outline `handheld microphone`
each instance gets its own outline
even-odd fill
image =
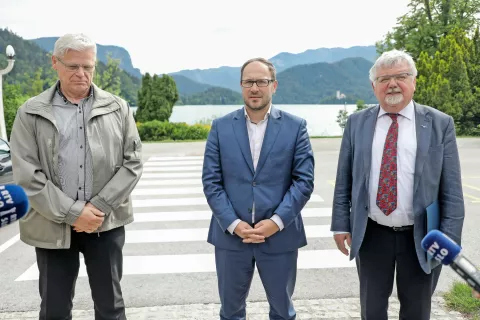
[[[0,185],[0,228],[12,223],[21,218],[27,213],[29,208],[29,204],[27,196],[24,190],[20,186],[11,184],[9,185]]]
[[[424,238],[421,243],[423,249],[436,260],[445,265],[450,265],[454,271],[464,279],[469,285],[471,287],[478,292],[480,292],[480,272],[474,264],[473,264],[461,254],[461,247],[450,238],[443,233],[437,230],[431,230]]]

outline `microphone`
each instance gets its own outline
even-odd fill
[[[475,291],[480,292],[480,271],[466,258],[461,253],[461,247],[446,235],[438,230],[431,230],[424,238],[421,243],[423,249],[436,260],[445,265],[450,265],[454,271],[464,279]]]
[[[11,184],[9,185],[0,185],[0,228],[12,223],[23,217],[27,213],[29,208],[29,204],[27,196],[24,189],[17,185]]]

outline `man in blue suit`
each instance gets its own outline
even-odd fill
[[[206,145],[202,177],[205,195],[213,214],[208,235],[208,242],[214,245],[219,294],[221,302],[220,320],[246,320],[246,300],[256,265],[270,305],[270,319],[294,320],[296,315],[291,298],[295,288],[298,250],[307,244],[301,211],[309,199],[314,187],[314,159],[305,120],[279,110],[272,106],[272,97],[278,85],[274,66],[267,59],[255,58],[246,62],[241,69],[241,84],[245,107],[213,121]]]
[[[360,284],[361,315],[363,320],[387,320],[388,299],[392,292],[395,272],[401,319],[430,320],[431,301],[441,270],[439,263],[428,258],[421,246],[421,242],[427,232],[426,208],[438,200],[440,221],[439,229],[460,244],[464,215],[464,203],[462,189],[460,165],[453,118],[433,108],[416,103],[412,100],[415,89],[417,72],[413,59],[405,52],[393,50],[381,55],[370,70],[370,81],[380,104],[349,116],[342,141],[338,164],[333,204],[333,213],[331,226],[337,246],[347,256],[346,241],[350,247],[350,259],[356,258]]]

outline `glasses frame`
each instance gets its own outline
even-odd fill
[[[277,80],[269,79],[259,79],[257,80],[241,80],[241,86],[245,88],[249,88],[253,87],[254,83],[257,87],[267,87],[272,83],[276,81]],[[258,81],[267,81],[267,84],[265,85],[260,86],[258,83]],[[251,82],[251,84],[250,86],[246,86],[245,83],[247,82]]]
[[[62,63],[69,72],[78,72],[81,66],[85,73],[93,74],[91,73],[93,73],[95,69],[95,65],[87,65],[71,64],[67,64],[61,59],[57,56],[55,56],[58,61]],[[91,70],[87,70],[90,68],[91,68]]]
[[[395,79],[395,82],[401,81],[399,82],[404,82],[404,80],[401,80],[397,79],[397,77],[406,76],[404,77],[413,76],[413,73],[409,72],[403,72],[405,73],[394,74],[396,75],[384,76],[380,76],[376,78],[375,77],[375,82],[378,82],[382,84],[386,84],[390,82],[392,78]],[[383,79],[380,78],[386,78],[384,79]],[[379,79],[382,79],[380,80],[379,82]],[[381,81],[384,80],[386,81]]]

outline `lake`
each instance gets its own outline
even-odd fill
[[[314,105],[294,104],[292,105],[275,105],[277,108],[303,118],[307,120],[307,128],[310,136],[339,136],[343,134],[341,129],[336,121],[339,110],[343,109],[345,105]],[[214,118],[220,117],[242,107],[242,105],[187,105],[183,106],[174,106],[172,114],[169,120],[171,122],[184,122],[188,124],[193,124],[201,122],[209,122]],[[356,108],[355,104],[350,105],[346,104],[347,113],[352,113]]]

